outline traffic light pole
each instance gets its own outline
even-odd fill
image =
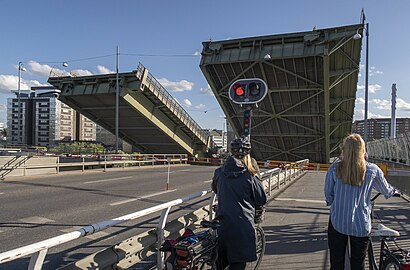
[[[246,107],[248,108],[244,111],[243,124],[242,135],[243,139],[246,139],[250,141],[251,125],[252,110],[251,107]]]

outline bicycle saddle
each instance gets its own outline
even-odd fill
[[[374,233],[375,236],[386,237],[395,237],[400,236],[400,233],[398,231],[391,229],[387,227],[382,224],[378,224],[378,228]]]

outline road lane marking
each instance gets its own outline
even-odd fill
[[[204,181],[204,183],[209,183],[213,181],[213,179],[209,179],[211,180]]]
[[[53,220],[42,217],[34,216],[33,217],[29,217],[17,220],[24,223],[31,223],[42,224],[56,222]]]
[[[170,173],[183,172],[189,172],[192,170],[188,169],[182,169],[184,170],[180,170],[170,171]],[[167,173],[166,171],[165,173]]]
[[[113,206],[124,204],[126,203],[135,201],[147,198],[153,197],[159,195],[176,191],[178,189],[174,189],[172,190],[168,190],[159,192],[146,195],[139,197],[126,200],[115,202],[108,205]]]
[[[323,200],[315,200],[301,199],[285,198],[275,198],[276,201],[288,201],[303,202],[312,203],[325,204],[325,201]]]
[[[2,195],[6,193],[0,192],[0,195]]]
[[[99,180],[84,182],[84,184],[88,184],[95,183],[105,182],[118,180],[127,179],[133,178],[135,176],[130,176],[126,177],[115,178],[107,179]]]

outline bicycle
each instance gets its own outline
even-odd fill
[[[207,269],[214,270],[223,270],[222,261],[219,255],[218,238],[219,219],[217,218],[212,221],[203,221],[200,223],[202,228],[207,229],[203,231],[184,238],[175,244],[172,251],[174,253],[167,259],[167,263],[171,265],[165,269],[180,270],[203,270]],[[257,260],[253,262],[248,262],[246,268],[250,270],[258,268],[262,260],[266,244],[264,230],[258,225],[255,227],[257,243]]]
[[[373,235],[381,238],[379,261],[378,266],[374,254],[372,239],[370,238],[369,248],[368,248],[369,270],[410,270],[410,252],[399,247],[399,246],[395,240],[396,237],[400,236],[400,233],[381,224],[379,224],[377,229]],[[380,192],[371,199],[371,210],[372,208],[371,216],[372,221],[374,214],[373,212],[375,201],[381,194]],[[387,244],[392,241],[395,244],[396,248],[393,248]],[[396,197],[400,197],[400,193],[393,195]]]

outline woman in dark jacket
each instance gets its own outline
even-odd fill
[[[231,142],[231,148],[232,156],[228,157],[224,165],[216,170],[213,178],[212,189],[217,194],[218,202],[217,215],[220,219],[219,237],[220,249],[224,264],[229,265],[231,270],[235,269],[245,269],[247,262],[255,261],[257,259],[256,254],[255,213],[255,209],[266,204],[267,200],[266,194],[259,178],[259,170],[256,164],[249,155],[250,149],[250,143],[241,139],[237,139]]]

